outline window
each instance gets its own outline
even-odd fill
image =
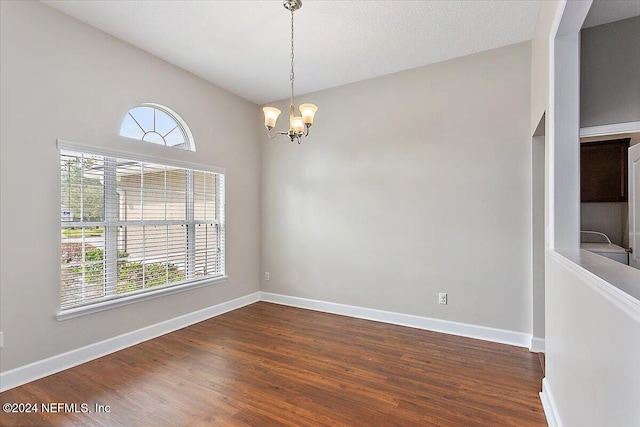
[[[120,135],[125,137],[158,144],[163,146],[180,148],[188,150],[195,151],[192,135],[187,125],[177,114],[167,107],[156,104],[146,103],[130,110],[127,114],[122,123],[120,131]]]
[[[161,161],[97,149],[92,150],[80,145],[60,142],[61,212],[61,307],[62,311],[145,293],[192,284],[205,283],[225,276],[224,211],[224,174],[215,168],[195,167]]]

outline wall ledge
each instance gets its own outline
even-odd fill
[[[640,270],[625,265],[585,250],[559,250],[547,249],[548,256],[555,261],[578,276],[593,289],[638,322],[640,322]]]
[[[580,128],[580,137],[590,137],[610,135],[613,136],[618,134],[622,134],[640,131],[640,121],[633,122],[629,122],[612,124],[584,127]]]

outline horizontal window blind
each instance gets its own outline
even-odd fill
[[[60,150],[61,192],[61,310],[87,305],[136,293],[224,276],[224,174],[135,160],[110,157],[80,152]]]

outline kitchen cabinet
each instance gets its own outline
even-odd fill
[[[628,149],[630,144],[630,138],[584,143],[580,144],[581,202],[627,202],[628,185],[627,170]]]

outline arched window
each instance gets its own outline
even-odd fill
[[[174,147],[188,150],[195,151],[195,146],[192,135],[186,123],[172,110],[162,105],[150,103],[145,103],[129,111],[123,121],[120,130],[120,135],[125,137],[153,143],[169,147]]]

